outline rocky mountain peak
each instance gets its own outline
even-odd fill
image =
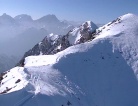
[[[50,22],[54,23],[55,22],[59,22],[58,18],[54,15],[53,14],[49,15],[51,14],[44,16],[37,20],[37,21],[42,22],[49,22],[50,24]]]
[[[20,15],[19,15],[13,18],[16,20],[19,21],[33,21],[32,17],[26,14],[22,14]]]
[[[95,33],[97,26],[93,23],[90,21],[86,21],[88,22],[83,23],[81,26],[77,27],[72,30],[71,30],[65,35],[55,35],[51,34],[45,37],[41,42],[37,44],[31,49],[27,52],[25,54],[21,60],[17,65],[23,65],[24,63],[24,61],[25,57],[33,55],[45,55],[54,54],[63,50],[69,47],[70,46],[86,42],[87,41],[94,38],[95,37],[91,34]]]

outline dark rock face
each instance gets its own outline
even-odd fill
[[[37,44],[31,49],[27,52],[25,54],[18,64],[16,65],[22,66],[24,65],[24,61],[25,57],[33,55],[41,55],[39,54],[45,55],[54,54],[63,50],[70,46],[71,46],[68,40],[67,41],[67,36],[60,36],[59,34],[58,38],[57,38],[54,40],[49,39],[47,36],[39,43]]]
[[[77,39],[77,36],[79,35],[72,35],[72,34],[74,30],[74,29],[69,31],[66,35],[58,35],[46,36],[42,41],[37,44],[31,49],[27,52],[25,53],[23,57],[17,65],[20,66],[24,66],[24,63],[25,57],[35,55],[47,55],[54,54],[63,50],[69,47],[70,46],[86,42],[86,41],[94,39],[96,34],[96,29],[92,30],[91,31],[91,27],[90,27],[87,22],[85,23],[78,28],[77,31],[81,36],[79,36],[79,40],[78,38],[77,41],[72,44],[70,42],[69,37],[75,36]],[[95,27],[97,28],[96,25]]]

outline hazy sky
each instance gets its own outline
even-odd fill
[[[138,0],[0,0],[0,15],[3,15],[1,14],[6,13],[14,17],[15,16],[19,14],[27,14],[32,16],[34,20],[35,19],[39,18],[42,16],[49,14],[54,14],[60,19],[72,20],[76,21],[83,21],[90,20],[96,23],[106,23],[110,21],[111,21],[119,16],[127,13],[131,13],[138,14]]]

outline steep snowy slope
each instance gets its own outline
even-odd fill
[[[18,87],[17,83],[13,82],[17,80],[7,80],[6,75],[11,76],[12,75],[16,77],[16,74],[11,74],[12,71],[8,72],[0,77],[0,81],[4,83],[4,86],[1,82],[0,89],[1,94],[0,97],[0,105],[3,106],[138,106],[138,83],[137,78],[138,54],[138,49],[137,45],[138,41],[138,16],[131,14],[127,14],[122,16],[102,27],[98,31],[97,36],[94,40],[74,46],[68,48],[63,51],[58,53],[54,55],[32,56],[25,58],[25,66],[20,69],[25,71],[17,71],[20,67],[13,68],[19,76],[17,79],[21,79],[22,83],[26,82],[22,87]],[[11,86],[16,88],[8,90],[10,89],[6,88]],[[10,86],[6,83],[11,83]]]

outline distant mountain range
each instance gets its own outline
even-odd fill
[[[12,64],[10,65],[10,57],[12,56],[19,57],[21,58],[23,54],[31,48],[36,44],[42,40],[43,38],[51,33],[56,34],[65,34],[69,31],[74,28],[74,26],[66,21],[67,22],[61,21],[54,15],[47,15],[39,19],[35,20],[33,20],[31,16],[25,14],[19,15],[15,17],[14,18],[9,15],[8,16],[5,12],[1,17],[0,15],[0,58],[2,58],[1,55],[7,55],[9,58],[9,63],[7,62],[9,65],[3,64],[0,61],[0,67],[1,65],[0,71],[3,70],[11,68]],[[19,61],[15,59],[16,63]],[[5,67],[7,68],[4,68]]]
[[[47,15],[40,18],[36,20],[33,20],[31,16],[24,14],[16,16],[14,18],[10,16],[5,13],[1,16],[0,17],[0,28],[7,30],[5,29],[8,28],[10,29],[11,27],[11,30],[16,29],[16,28],[20,30],[24,30],[23,31],[29,28],[33,28],[32,27],[39,29],[43,28],[49,32],[47,33],[61,34],[65,34],[71,29],[75,26],[72,25],[68,23],[70,22],[61,21],[54,15]],[[18,34],[17,31],[16,34]],[[12,36],[14,35],[9,35]]]

